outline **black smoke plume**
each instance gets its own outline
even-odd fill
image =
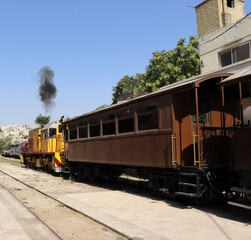
[[[57,90],[55,85],[54,84],[53,80],[54,76],[54,72],[48,67],[42,67],[38,73],[40,76],[39,84],[40,82],[39,91],[40,100],[42,101],[45,111],[48,112],[55,104],[54,100],[56,96]]]

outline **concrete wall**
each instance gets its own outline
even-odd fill
[[[242,65],[251,65],[251,60],[249,59],[236,63],[227,66],[223,68],[221,68],[219,56],[219,53],[230,49],[243,43],[251,41],[251,31],[250,33],[251,25],[251,13],[237,23],[236,23],[217,30],[199,39],[199,46],[201,66],[201,73],[206,73],[211,71],[215,71],[220,69],[228,71],[228,69],[235,68],[235,69],[242,68]]]

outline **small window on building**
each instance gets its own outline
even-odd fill
[[[227,0],[227,7],[232,8],[236,7],[235,6],[234,0]]]
[[[237,47],[233,48],[226,52],[222,53],[220,53],[221,66],[223,67],[228,65],[242,61],[246,59],[250,58],[250,44],[248,43],[241,45]]]
[[[69,126],[69,139],[72,140],[77,139],[77,128],[76,124],[72,124],[70,125]]]
[[[242,45],[238,47],[232,49],[233,59],[233,63],[234,63],[250,58],[250,54],[249,43]]]
[[[114,135],[115,133],[115,116],[113,113],[112,115],[108,115],[103,117],[102,119],[102,123],[103,135]]]
[[[87,122],[83,122],[79,124],[79,138],[87,138],[88,136],[88,127]]]
[[[100,121],[99,119],[95,119],[95,120],[90,121],[90,137],[96,137],[100,136]]]
[[[138,130],[141,131],[145,130],[158,129],[158,105],[154,103],[152,104],[150,104],[138,107],[137,109],[138,123]]]
[[[134,132],[134,112],[132,108],[125,110],[118,113],[118,124],[119,130],[118,128],[119,133],[125,133]]]
[[[232,64],[232,56],[231,51],[226,51],[228,52],[223,53],[220,55],[221,61],[221,65],[222,67]]]

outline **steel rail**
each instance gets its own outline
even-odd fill
[[[4,189],[13,197],[23,206],[36,218],[45,226],[59,239],[62,240],[64,239],[62,238],[48,225],[36,214],[24,204],[10,191],[5,186],[0,183],[0,186]],[[1,169],[0,171],[3,173],[3,172]]]
[[[103,226],[119,234],[129,240],[133,240],[132,238],[125,234],[110,226],[88,215],[82,212],[67,204],[46,193],[32,186],[31,186],[17,178],[1,170],[0,171],[0,172],[19,182],[28,187],[42,194],[47,197],[52,199],[70,209],[73,211],[78,213],[86,217]],[[27,208],[30,212],[34,214],[29,208]],[[13,196],[20,202],[14,195]],[[22,202],[21,201],[22,205],[23,205],[26,207]],[[49,226],[45,224],[45,225],[49,227]],[[61,238],[59,237],[59,239],[63,239]],[[42,221],[41,218],[40,221]],[[9,192],[7,189],[6,190]],[[39,220],[39,217],[38,218]]]

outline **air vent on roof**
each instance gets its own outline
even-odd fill
[[[96,110],[100,110],[108,106],[109,105],[104,105],[97,107]]]
[[[132,91],[132,92],[122,95],[119,97],[119,102],[124,101],[130,100],[146,94],[145,92]]]

